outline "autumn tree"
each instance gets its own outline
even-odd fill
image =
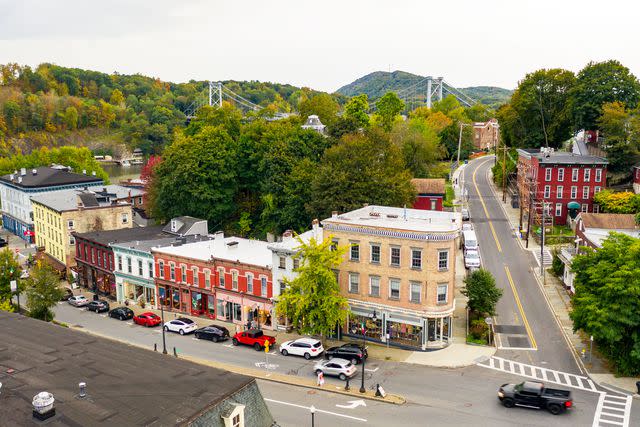
[[[346,248],[332,249],[331,235],[322,241],[311,238],[307,243],[296,237],[299,245],[297,256],[300,260],[300,266],[297,270],[298,276],[292,280],[285,279],[286,290],[280,294],[276,304],[276,313],[288,319],[293,327],[301,334],[316,334],[324,337],[334,331],[336,326],[345,323],[349,309],[347,299],[341,294],[334,270],[342,261]]]
[[[596,129],[598,119],[602,114],[604,104],[614,102],[620,102],[630,109],[636,109],[640,100],[640,84],[635,76],[631,73],[629,69],[616,60],[610,60],[603,62],[591,62],[578,73],[576,81],[570,92],[570,98],[575,129]]]

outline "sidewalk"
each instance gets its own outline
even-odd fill
[[[560,279],[547,271],[544,280],[540,272],[540,268],[535,268],[533,274],[541,288],[558,321],[567,340],[571,345],[575,358],[593,380],[601,386],[621,390],[633,394],[637,392],[635,382],[640,381],[640,377],[636,378],[630,377],[617,377],[608,369],[606,360],[599,357],[596,350],[590,358],[589,338],[573,331],[573,323],[569,316],[571,309],[571,297],[564,287]],[[521,238],[518,232],[519,222],[519,209],[511,207],[510,203],[500,203],[518,242],[524,250],[539,254],[541,247],[534,239],[530,237],[528,248],[525,248],[525,240]],[[498,194],[492,180],[489,180],[494,196]],[[581,357],[583,350],[586,358]]]

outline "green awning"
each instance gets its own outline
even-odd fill
[[[570,209],[580,209],[581,207],[581,206],[578,202],[572,201],[568,203],[567,206]]]

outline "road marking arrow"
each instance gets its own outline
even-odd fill
[[[370,372],[375,372],[380,368],[378,367],[374,368],[376,369],[365,369],[365,371]]]
[[[353,400],[348,402],[349,403],[348,405],[344,405],[336,404],[336,407],[347,409],[353,409],[359,406],[365,406],[366,408],[366,403],[362,400]]]

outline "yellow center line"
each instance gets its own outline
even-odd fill
[[[535,340],[531,329],[525,314],[518,294],[509,269],[505,264],[504,268],[509,282],[517,305],[530,341],[533,348],[537,350],[537,344]]]
[[[479,190],[476,179],[476,175],[478,170],[480,166],[487,162],[487,160],[478,166],[474,171],[472,176],[472,180],[482,206],[484,211],[495,242],[498,250],[498,252],[502,253],[501,245],[499,241],[493,225],[491,221],[490,222],[490,217],[483,198]]]

